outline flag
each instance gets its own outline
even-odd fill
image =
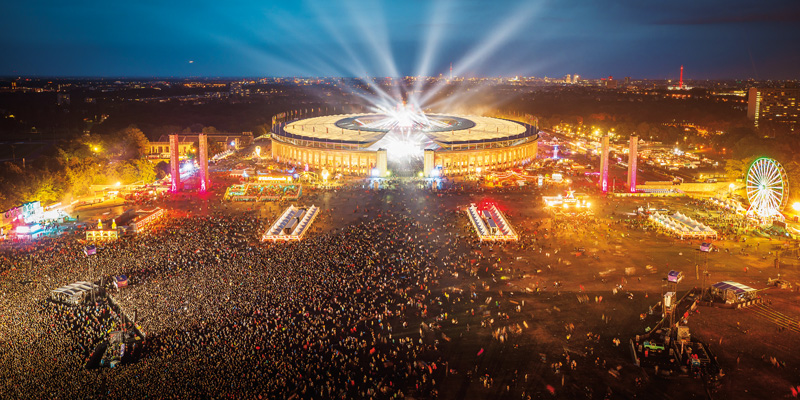
[[[700,247],[700,251],[706,252],[710,252],[712,245],[711,243],[701,243]]]
[[[89,245],[84,248],[84,252],[87,256],[96,254],[96,246],[94,245]]]
[[[118,275],[120,276],[115,276],[114,284],[118,289],[120,288],[127,287],[128,285],[128,279],[126,275]]]

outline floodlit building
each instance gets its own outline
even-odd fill
[[[780,130],[793,132],[800,128],[800,89],[794,88],[754,88],[749,88],[747,117],[753,121],[756,128],[772,130]]]
[[[400,111],[395,114],[362,114],[326,115],[304,118],[296,112],[290,112],[291,117],[288,121],[275,124],[270,138],[272,142],[272,156],[276,161],[317,169],[363,176],[386,176],[387,163],[393,160],[402,160],[418,156],[427,162],[426,172],[430,174],[436,168],[444,175],[464,175],[518,167],[535,158],[537,153],[538,129],[530,124],[509,120],[479,116],[464,116],[444,114],[425,114]]]

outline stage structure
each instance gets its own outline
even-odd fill
[[[262,237],[262,241],[279,241],[277,240],[287,241],[291,240],[298,241],[302,239],[319,213],[319,208],[313,205],[307,208],[296,207],[292,205],[288,207]]]
[[[180,179],[180,168],[179,145],[178,135],[169,135],[170,151],[170,161],[171,183],[170,192],[177,192],[181,190]]]
[[[335,115],[307,114],[300,112],[281,113],[285,120],[274,125],[271,136],[273,159],[296,166],[307,165],[311,169],[361,176],[387,176],[387,159],[389,165],[419,165],[418,172],[428,175],[436,171],[445,176],[469,175],[521,167],[535,158],[537,153],[538,129],[530,124],[491,117],[425,113],[413,106],[400,103],[395,109],[367,113]]]
[[[631,136],[629,146],[628,172],[627,177],[627,185],[629,189],[629,192],[633,193],[636,192],[636,179],[637,169],[638,147],[638,136]]]
[[[199,165],[199,183],[198,187],[200,192],[202,193],[207,191],[210,181],[208,175],[208,144],[207,135],[202,133],[198,135]]]
[[[608,193],[608,179],[609,157],[609,137],[606,135],[601,138],[601,150],[600,177],[600,181],[601,189],[603,193]]]
[[[480,210],[473,202],[467,209],[467,214],[475,229],[476,233],[481,241],[517,241],[519,238],[503,214],[497,209],[496,205],[492,204]]]
[[[576,195],[574,190],[567,190],[566,196],[561,195],[553,196],[542,196],[543,201],[547,207],[561,207],[565,209],[571,209],[569,208],[579,209],[583,208],[587,209],[591,207],[591,203],[585,195],[581,194]]]

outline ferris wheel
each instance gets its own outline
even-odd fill
[[[776,218],[783,219],[781,212],[788,200],[788,182],[786,173],[783,167],[776,160],[769,158],[758,158],[750,166],[747,172],[746,179],[746,187],[747,195],[750,205],[747,213],[763,219]]]

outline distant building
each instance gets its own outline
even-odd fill
[[[64,105],[69,105],[70,103],[70,95],[66,93],[57,93],[57,103],[59,106]]]
[[[245,97],[247,93],[247,89],[244,89],[243,84],[240,82],[232,82],[230,85],[229,91],[229,95],[232,97]]]
[[[784,130],[790,132],[795,132],[800,126],[800,89],[794,88],[754,88],[749,88],[747,117],[753,121],[756,128],[771,130]]]
[[[239,149],[253,143],[253,136],[252,132],[243,132],[241,133],[209,133],[207,134],[209,144],[223,142],[226,149]],[[169,158],[169,139],[168,135],[162,135],[159,140],[150,142],[150,149],[148,155],[152,158]],[[178,154],[182,157],[191,152],[193,144],[198,142],[198,134],[178,134]]]
[[[565,78],[565,83],[570,84],[572,83],[572,79],[570,74],[567,74]]]
[[[164,135],[157,141],[151,141],[148,156],[151,158],[160,158],[169,159],[170,145],[168,136]],[[184,156],[191,151],[193,143],[192,141],[181,141],[178,145],[178,150],[179,156]]]

